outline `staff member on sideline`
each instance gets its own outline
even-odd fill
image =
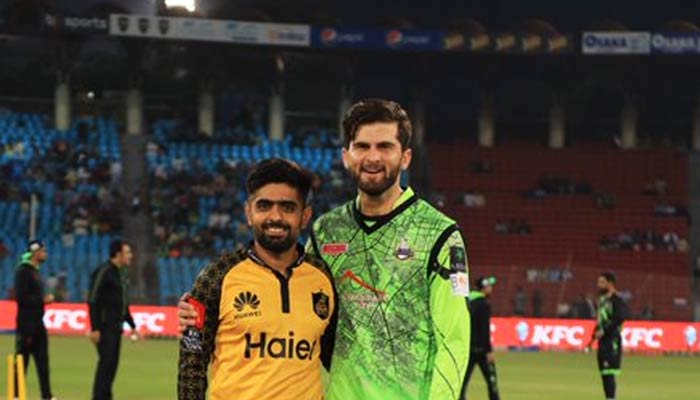
[[[15,286],[17,305],[17,313],[16,354],[22,354],[25,362],[25,372],[30,362],[29,355],[32,354],[35,359],[42,399],[53,399],[50,385],[48,351],[48,337],[46,328],[43,322],[44,305],[54,301],[54,296],[50,294],[44,294],[43,284],[39,270],[40,266],[47,260],[48,254],[45,245],[41,241],[33,240],[28,244],[27,252],[23,254],[21,263],[16,267]],[[15,374],[15,398],[17,395],[17,374]]]
[[[597,284],[600,296],[598,306],[598,321],[592,338],[598,341],[598,350],[597,354],[598,366],[601,376],[606,400],[616,400],[616,378],[621,372],[622,348],[622,327],[625,317],[626,311],[624,302],[618,294],[616,288],[616,276],[611,272],[604,272],[598,277]]]
[[[490,328],[491,308],[489,300],[496,282],[496,277],[480,277],[475,282],[475,290],[470,293],[469,301],[472,320],[471,329],[471,335],[470,356],[462,390],[462,399],[466,399],[468,384],[475,365],[478,365],[486,381],[489,396],[489,400],[499,400],[500,396],[498,391],[495,361],[490,335]]]
[[[130,244],[123,240],[115,240],[110,245],[109,253],[110,259],[93,271],[91,278],[90,291],[88,299],[91,327],[90,339],[97,347],[99,358],[93,386],[93,400],[112,400],[112,385],[115,378],[119,360],[123,323],[127,322],[138,339],[135,323],[129,310],[128,287],[128,273],[127,268],[131,263],[133,256]]]

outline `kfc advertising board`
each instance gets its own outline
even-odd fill
[[[494,347],[507,347],[538,348],[544,350],[580,350],[585,348],[588,344],[595,328],[595,321],[591,320],[511,318],[492,318],[491,330]],[[646,352],[684,351],[700,352],[700,323],[682,322],[626,321],[623,326],[622,337],[624,350]]]
[[[91,330],[87,305],[83,303],[54,303],[46,306],[44,322],[50,334],[84,334]],[[144,335],[167,336],[177,336],[177,311],[175,307],[142,306],[131,306],[130,310],[139,331]],[[16,303],[12,301],[0,301],[0,331],[11,331],[15,329]],[[125,331],[130,330],[125,323]]]
[[[537,348],[543,350],[581,350],[589,343],[596,321],[588,320],[517,318],[492,318],[492,338],[494,346],[500,348]],[[700,352],[700,322],[683,322],[626,321],[622,333],[624,348],[629,351],[652,352],[679,351],[686,352]],[[49,332],[55,334],[81,335],[89,332],[90,326],[87,305],[83,303],[55,303],[46,306],[44,322]],[[148,336],[174,336],[178,335],[177,324],[177,311],[175,307],[146,306],[131,306],[130,310],[140,332]],[[15,331],[16,303],[12,301],[0,301],[0,331]],[[128,332],[126,324],[124,329]]]

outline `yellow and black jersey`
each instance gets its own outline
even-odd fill
[[[305,254],[302,247],[298,246],[300,256],[290,268],[287,277],[269,267],[256,255],[252,247],[230,254],[209,265],[199,274],[191,291],[192,301],[201,316],[194,327],[188,329],[181,339],[178,380],[178,399],[183,400],[205,400],[207,388],[207,369],[211,361],[209,398],[213,400],[248,400],[322,399],[321,362],[328,368],[333,345],[337,306],[332,277],[323,262]]]

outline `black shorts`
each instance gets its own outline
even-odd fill
[[[606,340],[604,341],[600,341],[597,355],[598,365],[601,375],[619,375],[621,370],[622,347],[621,340]]]

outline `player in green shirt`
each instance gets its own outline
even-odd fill
[[[469,293],[468,266],[464,242],[455,222],[416,196],[411,188],[400,187],[400,172],[408,168],[411,161],[411,124],[405,111],[396,103],[378,99],[370,99],[353,104],[343,122],[345,141],[342,161],[358,186],[358,198],[321,216],[314,224],[309,251],[318,255],[328,264],[335,278],[339,297],[339,318],[328,393],[329,400],[381,399],[385,400],[428,399],[443,400],[458,399],[469,356],[470,320],[466,298]]]
[[[606,400],[616,400],[616,378],[621,372],[622,350],[622,327],[626,314],[624,302],[618,294],[616,288],[616,278],[612,272],[603,272],[598,278],[597,284],[600,294],[597,323],[593,335],[593,339],[598,340],[598,366],[602,379]]]

